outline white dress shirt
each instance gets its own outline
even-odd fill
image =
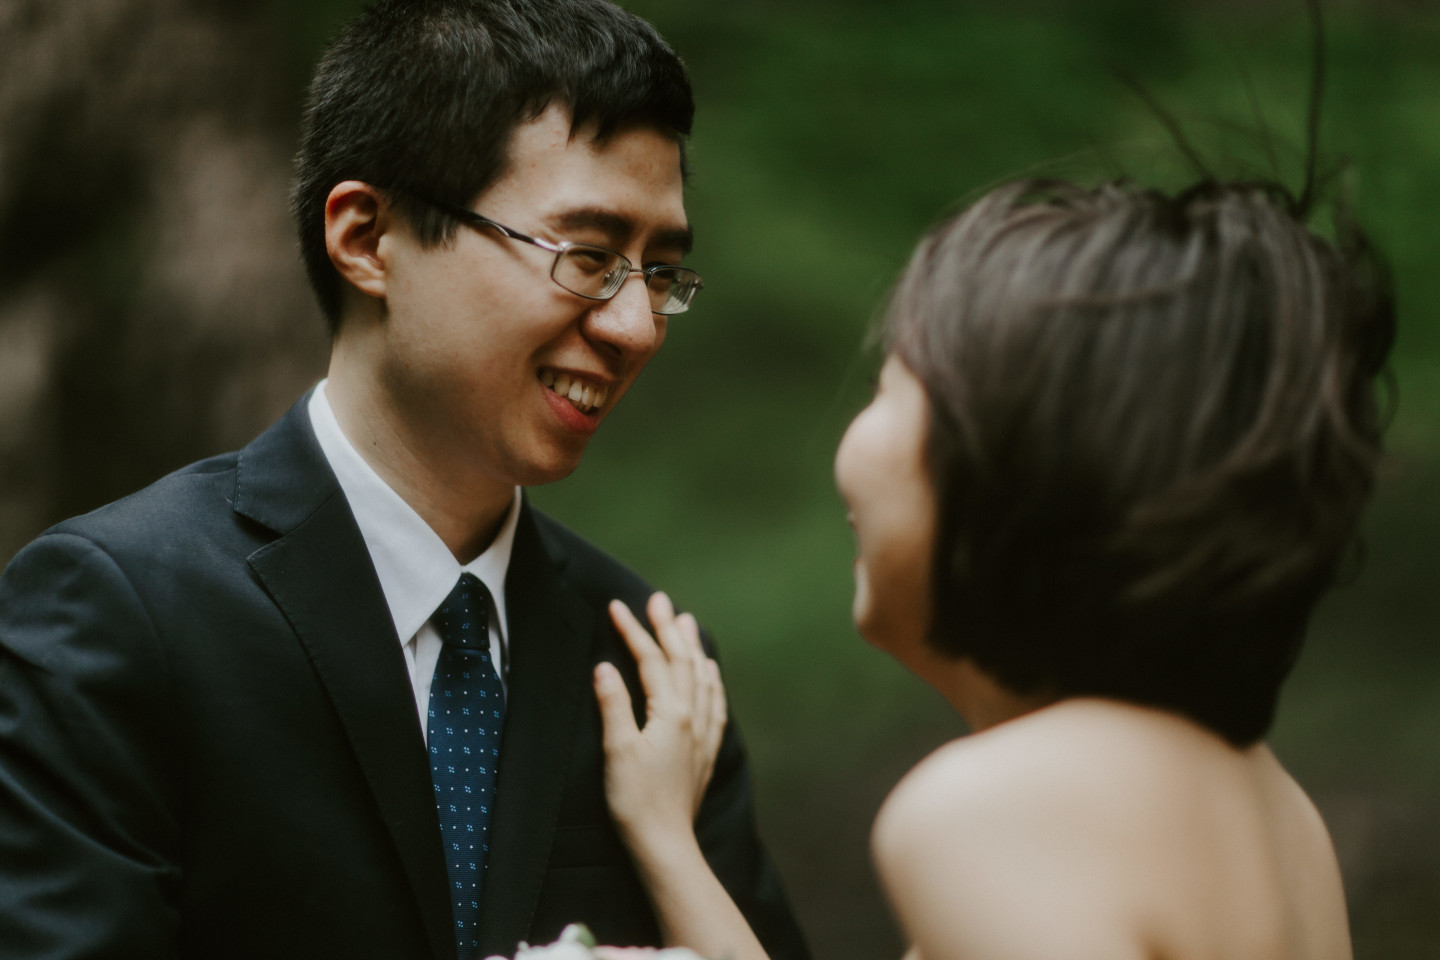
[[[422,733],[426,733],[430,687],[443,644],[431,618],[465,571],[474,575],[486,586],[492,601],[489,623],[491,657],[504,686],[508,668],[505,587],[522,494],[517,486],[511,508],[490,547],[463,567],[440,538],[410,505],[381,478],[344,435],[326,395],[326,381],[322,379],[313,392],[307,409],[321,449],[339,482],[369,552],[402,647],[413,690]]]

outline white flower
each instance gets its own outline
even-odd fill
[[[673,947],[656,950],[651,948],[600,948],[598,953],[594,936],[585,925],[576,923],[566,926],[556,941],[550,944],[534,946],[521,942],[513,960],[608,960],[602,954],[609,951],[642,954],[649,960],[705,960],[692,950],[682,947]],[[507,960],[502,957],[492,956],[485,960]]]

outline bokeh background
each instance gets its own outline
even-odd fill
[[[830,476],[832,452],[879,362],[863,341],[879,304],[921,230],[990,184],[1024,172],[1176,183],[1186,172],[1161,123],[1117,77],[1130,76],[1173,113],[1219,173],[1301,179],[1310,36],[1299,0],[1209,3],[885,0],[626,0],[659,27],[691,65],[699,106],[689,200],[707,292],[695,312],[674,322],[666,349],[598,437],[579,472],[533,498],[698,611],[722,643],[735,712],[753,750],[764,829],[820,960],[897,957],[901,948],[867,862],[868,824],[886,791],[911,763],[964,729],[937,696],[855,637],[848,620],[852,547]],[[0,0],[0,561],[53,521],[117,497],[190,460],[245,443],[322,374],[327,345],[294,250],[286,210],[287,174],[305,82],[323,41],[360,6],[356,0]],[[1316,798],[1332,828],[1345,874],[1358,957],[1367,960],[1440,956],[1440,267],[1440,9],[1427,3],[1331,3],[1324,148],[1350,165],[1338,181],[1393,261],[1403,314],[1394,364],[1398,403],[1379,491],[1366,523],[1367,558],[1355,580],[1326,601],[1282,706],[1273,747]]]

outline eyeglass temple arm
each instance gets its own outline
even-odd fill
[[[477,213],[467,208],[434,199],[421,197],[419,199],[444,213],[473,226],[492,227],[507,237],[531,244],[553,252],[561,249],[556,245],[530,236]]]

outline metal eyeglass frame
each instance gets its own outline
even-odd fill
[[[556,255],[549,272],[551,281],[573,295],[596,301],[604,301],[614,298],[631,274],[641,273],[648,292],[652,275],[663,270],[673,271],[680,277],[689,276],[694,278],[694,288],[689,299],[678,310],[668,313],[652,310],[657,315],[672,316],[688,311],[694,296],[705,285],[697,272],[689,268],[671,264],[656,264],[641,268],[635,267],[629,259],[617,251],[600,245],[567,241],[555,243],[530,236],[475,212],[467,208],[411,193],[414,198],[465,224],[476,228],[492,227],[506,237],[533,245]],[[598,250],[615,257],[627,268],[609,291],[597,296],[579,292],[561,283],[555,276],[564,253],[577,248]]]

